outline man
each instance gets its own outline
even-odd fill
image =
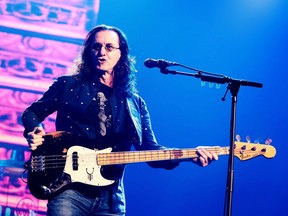
[[[66,131],[83,138],[93,140],[92,148],[99,149],[112,148],[114,152],[130,150],[132,145],[138,150],[163,150],[168,149],[157,143],[151,125],[149,113],[143,99],[136,94],[134,59],[130,57],[127,39],[122,31],[114,27],[103,25],[99,25],[90,31],[85,40],[81,54],[75,61],[73,74],[59,77],[43,95],[41,99],[31,104],[23,113],[22,119],[25,129],[24,134],[32,151],[36,150],[45,140],[45,131],[40,125],[43,120],[57,110],[56,127],[57,131]],[[48,201],[48,215],[64,215],[125,215],[125,197],[123,183],[124,164],[105,166],[102,173],[110,179],[114,179],[115,183],[110,187],[96,187],[83,184],[70,184],[58,193],[53,194]],[[200,148],[197,152],[199,156],[190,160],[201,166],[206,166],[212,161],[218,159],[217,155]],[[149,166],[172,169],[179,165],[180,160],[164,160],[166,161],[149,162]]]

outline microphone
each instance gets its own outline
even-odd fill
[[[152,68],[157,67],[161,69],[168,67],[168,66],[179,65],[179,64],[175,62],[171,62],[161,59],[157,60],[149,58],[144,61],[144,65],[149,68]]]

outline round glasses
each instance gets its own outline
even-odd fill
[[[117,49],[120,49],[120,47],[115,47],[111,44],[107,43],[109,44],[104,44],[96,43],[92,45],[92,49],[97,52],[99,52],[102,48],[103,46],[106,51],[107,52],[111,52]]]

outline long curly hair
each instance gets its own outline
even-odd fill
[[[122,94],[126,96],[131,96],[132,94],[137,92],[136,86],[136,82],[135,71],[136,73],[135,64],[135,58],[129,55],[129,49],[127,39],[125,34],[121,30],[117,28],[112,26],[102,25],[98,25],[91,30],[87,35],[82,46],[81,52],[79,56],[74,60],[74,64],[71,71],[74,75],[75,73],[79,79],[83,81],[87,81],[93,79],[95,76],[95,71],[90,54],[91,47],[96,33],[107,30],[112,31],[118,34],[119,40],[119,47],[121,52],[121,56],[118,62],[114,68],[114,74],[113,87],[117,93]]]

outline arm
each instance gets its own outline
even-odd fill
[[[133,99],[135,103],[138,116],[140,124],[138,130],[142,130],[137,134],[142,135],[139,142],[134,145],[137,151],[138,150],[160,150],[171,149],[173,148],[168,148],[157,143],[157,141],[153,131],[150,116],[145,101],[140,97],[138,96]],[[178,166],[180,161],[176,160],[168,160],[166,161],[148,162],[148,165],[154,168],[162,168],[170,170]],[[134,118],[135,116],[137,114],[134,114]]]
[[[155,150],[172,149],[159,145],[157,142],[153,131],[152,128],[150,117],[147,107],[144,101],[140,98],[139,98],[141,118],[142,132],[142,145],[141,145],[135,148],[141,150]],[[189,161],[191,161],[196,164],[200,166],[206,166],[215,160],[218,160],[218,155],[213,152],[208,152],[205,148],[201,148],[199,147],[196,153],[200,156],[199,157],[191,159],[185,160],[174,160],[168,161],[152,162],[148,163],[151,167],[159,168],[172,169],[179,165],[180,162]]]
[[[57,90],[56,92],[57,86],[57,79],[42,96],[39,100],[34,102],[23,112],[22,117],[22,122],[25,129],[24,132],[24,137],[27,137],[27,134],[32,131],[37,127],[40,127],[41,124],[44,119],[56,110],[57,102]]]
[[[26,137],[29,147],[30,145],[31,150],[35,150],[38,146],[42,144],[44,140],[41,136],[45,135],[45,131],[42,126],[42,121],[48,116],[55,111],[56,111],[58,105],[59,93],[57,92],[61,92],[60,86],[61,88],[61,86],[58,80],[56,80],[43,95],[39,100],[34,102],[23,112],[22,117],[22,122],[25,129],[24,132],[24,137]]]

